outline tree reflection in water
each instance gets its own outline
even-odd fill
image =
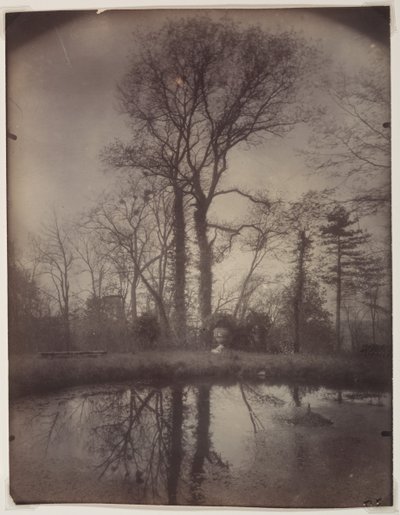
[[[204,495],[201,488],[204,480],[204,463],[206,458],[209,458],[210,450],[210,435],[209,431],[210,423],[210,386],[202,385],[198,387],[197,396],[197,425],[195,433],[196,440],[195,447],[191,469],[191,496],[192,504],[202,504],[204,501]]]
[[[227,472],[229,468],[229,464],[223,461],[220,454],[213,450],[210,430],[211,412],[210,397],[211,385],[200,385],[197,389],[197,400],[196,404],[197,410],[197,423],[195,431],[195,447],[191,467],[190,498],[190,504],[195,505],[200,505],[206,502],[206,495],[204,491],[203,484],[207,477],[211,476],[206,469],[206,463],[211,465],[214,474],[221,474],[221,471]]]
[[[279,484],[287,485],[286,501],[292,506],[307,505],[317,498],[313,488],[316,480],[322,490],[330,477],[344,477],[348,471],[359,470],[366,464],[378,463],[383,480],[377,485],[368,482],[368,489],[386,488],[388,481],[384,466],[388,448],[363,427],[371,423],[379,435],[379,422],[364,409],[379,410],[389,402],[375,393],[320,390],[317,397],[313,388],[302,385],[272,386],[244,382],[228,387],[208,384],[186,385],[175,384],[168,387],[133,385],[73,391],[51,397],[25,401],[15,407],[10,426],[15,436],[10,453],[11,483],[21,502],[89,502],[162,504],[225,505],[257,501],[265,506],[273,499],[280,504]],[[349,407],[351,402],[363,418],[360,423]],[[362,449],[377,449],[372,459]],[[359,488],[370,479],[364,476],[360,479]],[[331,493],[328,488],[323,494],[328,499]],[[340,419],[347,422],[346,428],[339,424]],[[383,415],[389,417],[387,408]],[[349,489],[349,499],[354,499]]]
[[[172,421],[170,435],[170,444],[167,477],[168,505],[174,505],[178,503],[177,493],[178,491],[178,485],[181,472],[181,467],[183,456],[183,387],[177,387],[173,389],[171,402],[172,408]]]
[[[47,455],[51,445],[63,440],[68,432],[72,431],[76,434],[81,432],[91,419],[94,404],[99,394],[86,394],[77,399],[73,396],[66,396],[59,398],[55,408],[48,402],[41,403],[33,416],[28,418],[29,429],[38,424],[39,429],[37,437],[37,443],[44,445],[44,454]]]
[[[252,386],[246,383],[239,383],[239,386],[242,398],[249,414],[250,420],[252,424],[254,434],[256,434],[260,431],[264,431],[265,429],[264,425],[254,409],[254,405],[260,409],[263,409],[268,406],[279,407],[283,406],[285,402],[274,395],[268,394],[263,391],[263,387],[258,385]]]
[[[96,453],[102,455],[103,459],[97,466],[101,477],[108,473],[117,473],[122,468],[125,481],[134,479],[136,496],[139,495],[138,502],[163,502],[166,493],[168,504],[203,504],[205,500],[202,484],[207,475],[205,468],[206,461],[220,470],[229,467],[212,448],[210,432],[210,385],[200,385],[197,389],[197,398],[195,415],[196,421],[194,441],[189,441],[185,434],[185,406],[186,390],[180,385],[167,390],[154,389],[141,393],[133,388],[123,394],[115,394],[97,405],[97,411],[103,423],[92,428],[97,444]],[[190,469],[189,499],[184,499],[184,490],[181,479],[186,445],[189,445],[187,465]]]
[[[302,396],[300,392],[300,389],[298,385],[293,385],[295,386],[290,386],[289,388],[293,401],[294,405],[297,407],[301,407],[301,404]]]
[[[265,430],[264,426],[257,415],[256,414],[246,395],[245,390],[246,385],[245,385],[241,383],[239,385],[243,401],[248,411],[249,415],[253,428],[254,434],[255,434],[260,430]]]
[[[160,388],[137,385],[117,390],[67,398],[58,402],[56,411],[43,410],[41,417],[41,432],[46,448],[66,438],[68,433],[83,431],[87,451],[90,457],[89,466],[97,470],[97,478],[116,480],[124,485],[124,499],[137,503],[167,503],[171,505],[184,504],[201,505],[208,501],[205,480],[217,477],[228,479],[229,465],[213,448],[210,430],[211,416],[211,384],[202,384],[195,387],[177,385],[167,388]],[[280,407],[286,402],[266,392],[264,386],[239,383],[239,392],[250,417],[254,434],[265,431],[261,415],[266,406]],[[188,409],[192,403],[194,434],[188,434]],[[297,388],[291,390],[294,401],[298,406],[300,396]],[[188,391],[195,391],[195,402],[187,402]],[[182,476],[190,481],[182,480]]]
[[[97,466],[100,471],[99,477],[112,473],[123,476],[125,481],[131,481],[137,502],[164,502],[166,492],[169,504],[177,504],[177,495],[183,451],[183,386],[178,386],[170,390],[152,389],[141,391],[133,387],[121,394],[117,393],[99,402],[97,411],[102,423],[91,428],[95,436],[96,453],[101,455],[103,459]]]

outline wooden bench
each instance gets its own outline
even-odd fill
[[[363,355],[369,357],[377,357],[390,358],[392,349],[389,345],[366,344],[361,347],[360,352]]]
[[[60,358],[79,357],[96,357],[101,356],[107,354],[107,351],[103,350],[95,350],[93,351],[53,351],[41,352],[40,355],[41,357],[50,358],[55,358],[62,357]]]

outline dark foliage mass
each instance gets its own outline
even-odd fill
[[[154,348],[160,335],[160,327],[157,318],[154,314],[148,313],[144,313],[138,317],[132,329],[132,333],[134,344],[141,348],[147,349]]]

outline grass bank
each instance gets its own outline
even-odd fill
[[[391,386],[391,366],[389,360],[356,356],[268,355],[243,352],[229,352],[217,356],[205,351],[185,351],[171,350],[141,352],[134,354],[108,354],[97,357],[46,358],[36,355],[11,357],[9,362],[10,394],[12,398],[33,394],[50,392],[67,387],[103,383],[120,382],[136,380],[168,382],[180,380],[191,381],[198,379],[220,380],[225,379],[235,380],[241,378],[259,380],[258,373],[265,370],[265,381],[269,383],[291,383],[301,385],[319,385],[334,388],[344,388],[361,389],[370,388],[386,390]]]

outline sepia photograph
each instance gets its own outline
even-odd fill
[[[9,495],[15,505],[70,504],[280,508],[372,508],[393,506],[392,397],[391,82],[391,7],[378,5],[365,7],[193,8],[44,11],[14,11],[5,14],[6,66],[9,452]]]

